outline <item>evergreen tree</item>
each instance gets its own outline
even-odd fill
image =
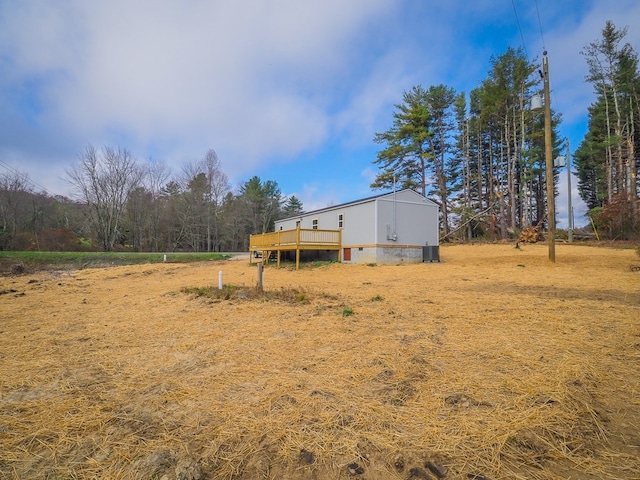
[[[626,216],[626,220],[616,220],[616,225],[624,226],[623,231],[611,224],[609,230],[611,234],[628,236],[631,231],[640,229],[640,219],[638,213],[638,172],[637,149],[639,126],[636,119],[640,113],[639,93],[640,89],[640,77],[637,54],[630,44],[623,42],[628,28],[618,29],[611,21],[607,21],[603,29],[601,38],[588,44],[583,50],[589,69],[586,80],[592,84],[597,98],[589,110],[589,129],[575,155],[575,163],[579,180],[579,190],[581,197],[594,212],[600,207],[604,207],[604,216],[612,219]],[[606,211],[610,204],[616,215],[608,215]]]
[[[452,118],[452,108],[455,97],[454,90],[443,85],[437,85],[425,90],[420,86],[414,86],[411,91],[403,93],[403,103],[396,106],[392,127],[388,131],[376,134],[374,138],[375,143],[387,144],[386,148],[379,152],[376,159],[373,163],[378,165],[381,171],[371,185],[372,188],[388,188],[400,183],[401,188],[414,188],[424,195],[431,193],[437,195],[441,205],[442,222],[445,233],[449,231],[449,190],[451,178],[446,175],[452,175],[455,170],[447,163],[450,159]],[[427,193],[427,186],[429,178],[433,178],[432,190]]]
[[[435,185],[433,191],[440,201],[443,235],[449,234],[450,197],[458,188],[459,169],[460,161],[451,154],[452,145],[451,140],[453,132],[453,106],[455,98],[455,91],[451,88],[441,85],[430,87],[427,92],[427,100],[432,119],[432,127],[427,138],[430,154],[428,158],[432,162],[435,179]]]
[[[282,205],[283,201],[282,194],[277,182],[270,180],[262,182],[259,177],[255,176],[243,184],[240,189],[240,196],[245,207],[245,217],[248,222],[248,230],[247,234],[265,233],[273,230],[276,219],[280,218]]]
[[[293,196],[288,197],[284,204],[282,211],[284,217],[292,217],[303,213],[303,204],[295,195],[291,195]]]
[[[399,184],[399,188],[413,188],[426,195],[427,175],[427,158],[430,154],[427,139],[431,133],[433,119],[429,110],[427,92],[420,86],[414,86],[411,90],[403,92],[403,103],[396,105],[391,128],[385,132],[375,134],[374,142],[386,145],[386,148],[380,151],[373,163],[379,166],[380,172],[370,186],[375,189],[390,188]]]

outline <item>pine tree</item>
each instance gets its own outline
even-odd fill
[[[387,132],[375,134],[374,142],[388,145],[385,149],[379,152],[375,161],[382,171],[371,185],[372,188],[384,188],[395,184],[398,178],[403,188],[414,188],[424,195],[435,194],[440,202],[443,230],[445,234],[449,231],[449,190],[457,170],[450,163],[453,108],[455,97],[455,90],[443,85],[437,85],[425,90],[420,86],[413,87],[412,90],[403,94],[403,104],[397,105],[392,127]],[[431,190],[427,191],[428,178],[434,178]]]
[[[371,185],[373,189],[389,188],[396,185],[397,180],[402,188],[414,188],[426,196],[427,174],[428,176],[426,159],[430,152],[426,143],[432,124],[432,119],[427,102],[427,92],[420,86],[414,86],[411,90],[403,92],[403,103],[396,105],[392,127],[384,133],[375,133],[374,142],[381,144],[387,144],[386,148],[380,151],[373,163],[379,166],[381,171]]]
[[[640,85],[637,54],[630,44],[623,42],[628,28],[618,29],[611,21],[607,21],[603,29],[601,38],[588,44],[582,51],[590,71],[585,79],[592,84],[597,98],[589,110],[589,129],[575,155],[575,162],[579,179],[579,190],[581,197],[595,213],[602,206],[605,210],[610,205],[617,213],[607,218],[619,218],[625,207],[627,220],[616,221],[618,226],[625,225],[624,232],[618,231],[615,235],[626,235],[639,227],[638,204],[638,184],[637,142],[639,127],[636,119],[640,113],[639,91]],[[612,236],[617,227],[610,225]]]
[[[283,206],[282,213],[284,217],[290,217],[294,216],[299,215],[303,212],[303,204],[295,195],[291,195],[293,196],[288,197]]]

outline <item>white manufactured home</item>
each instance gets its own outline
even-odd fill
[[[250,250],[255,253],[261,253],[264,259],[275,253],[279,264],[282,254],[287,258],[295,254],[296,266],[300,260],[330,259],[348,263],[372,263],[383,264],[412,263],[439,260],[439,208],[436,203],[410,189],[378,195],[305,213],[275,222],[275,232],[250,236]]]

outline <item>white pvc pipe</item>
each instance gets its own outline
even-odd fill
[[[165,264],[167,260],[167,256],[165,253],[163,257],[163,261]]]
[[[223,288],[223,271],[219,271],[218,278],[218,286],[219,290],[222,290]]]

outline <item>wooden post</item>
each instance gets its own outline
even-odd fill
[[[257,287],[258,291],[262,292],[263,290],[263,263],[261,262],[257,262]]]
[[[301,237],[300,233],[301,229],[299,228],[300,227],[296,228],[296,270],[300,269],[299,268],[300,258],[300,243]]]
[[[548,227],[548,251],[549,260],[555,263],[555,238],[556,230],[555,207],[555,193],[554,184],[552,135],[551,114],[551,105],[549,79],[549,71],[547,54],[546,50],[543,54],[543,76],[544,98],[544,121],[545,157],[546,177],[545,175],[547,197]]]

